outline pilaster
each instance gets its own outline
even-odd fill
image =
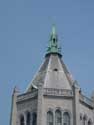
[[[73,105],[74,113],[73,112],[74,116],[73,117],[74,121],[74,125],[80,125],[80,121],[79,123],[80,119],[80,115],[78,114],[80,114],[79,109],[79,91],[80,89],[76,80],[73,86],[74,94],[74,101]]]
[[[38,100],[37,113],[37,125],[42,125],[42,107],[43,93],[42,85],[41,82],[38,86]]]
[[[12,97],[11,113],[10,120],[10,125],[17,125],[17,105],[16,104],[17,100],[17,96],[19,92],[15,86]]]

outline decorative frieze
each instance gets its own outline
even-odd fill
[[[48,88],[44,88],[44,93],[42,94],[46,95],[55,96],[60,96],[73,97],[73,93],[72,90],[62,89],[58,89]]]

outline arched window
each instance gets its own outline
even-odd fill
[[[53,113],[50,111],[48,111],[47,114],[47,125],[53,125]]]
[[[56,110],[55,115],[55,125],[62,125],[62,115],[60,110]]]
[[[91,118],[88,122],[88,125],[92,125],[92,123]]]
[[[32,125],[37,125],[37,115],[38,114],[34,113],[32,115]]]
[[[20,120],[20,125],[24,125],[24,117],[25,116],[21,115]]]
[[[30,121],[31,119],[30,116],[31,118],[30,112],[27,112],[26,117],[26,125],[30,125]]]
[[[83,125],[83,117],[81,113],[80,116],[80,125]]]
[[[84,114],[83,121],[83,125],[86,125],[87,116],[85,115]]]
[[[65,112],[63,115],[63,125],[70,125],[70,117],[68,112]]]
[[[80,121],[83,119],[82,114],[80,114]]]

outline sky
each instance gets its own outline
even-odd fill
[[[53,24],[55,23],[59,39],[59,42],[62,48],[63,59],[74,79],[77,80],[84,93],[88,96],[91,96],[91,94],[94,89],[94,0],[38,0],[0,0],[0,123],[3,125],[9,125],[10,114],[11,104],[11,97],[13,89],[17,85],[22,93],[26,88],[30,82],[37,71],[41,63],[43,62],[49,40],[51,29]]]

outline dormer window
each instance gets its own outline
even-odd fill
[[[52,70],[55,71],[57,72],[59,70],[56,68]]]

